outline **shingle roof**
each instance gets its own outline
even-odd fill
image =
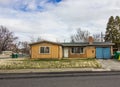
[[[93,42],[93,45],[116,45],[114,43],[108,42]]]
[[[64,46],[109,46],[114,45],[114,43],[106,42],[94,42],[91,44],[88,43],[90,42],[82,42],[78,43],[61,43],[63,47]]]
[[[63,47],[64,46],[86,46],[90,43],[86,42],[81,43],[83,42],[79,43],[61,43]]]
[[[48,41],[44,40],[46,41],[42,41],[29,44],[30,46],[33,45],[37,44],[44,43],[44,42],[58,45],[65,46],[69,46],[67,47],[74,46],[110,46],[114,45],[114,43],[106,42],[94,42],[91,44],[88,43],[90,42],[77,42],[73,43],[69,42],[65,43],[60,43]]]

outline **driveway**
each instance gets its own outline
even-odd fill
[[[114,71],[120,71],[120,61],[113,59],[106,59],[108,60],[102,59],[98,59],[98,60],[101,64],[104,69],[106,69]]]

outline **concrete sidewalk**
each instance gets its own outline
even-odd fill
[[[102,66],[102,68],[107,70],[114,71],[120,71],[120,61],[118,60],[113,59],[109,59],[105,60],[106,59],[99,59],[98,61]]]
[[[92,72],[105,71],[110,71],[110,69],[102,69],[101,67],[101,69],[87,68],[64,68],[60,69],[24,69],[10,70],[0,70],[0,74],[5,73],[47,73],[52,72],[50,73],[57,72]]]

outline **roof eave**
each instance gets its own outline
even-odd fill
[[[63,46],[62,45],[62,44],[54,42],[46,41],[39,41],[41,42],[37,42],[29,44],[30,46],[42,43],[45,43],[43,42],[54,44]]]

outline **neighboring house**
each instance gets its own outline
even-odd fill
[[[113,54],[112,47],[114,45],[113,43],[105,42],[93,42],[93,38],[91,37],[89,37],[89,41],[88,42],[74,43],[58,43],[47,41],[43,41],[35,43],[30,44],[31,48],[31,58],[111,58],[112,54]]]
[[[2,55],[10,55],[8,56],[12,55],[12,51],[2,51]]]

